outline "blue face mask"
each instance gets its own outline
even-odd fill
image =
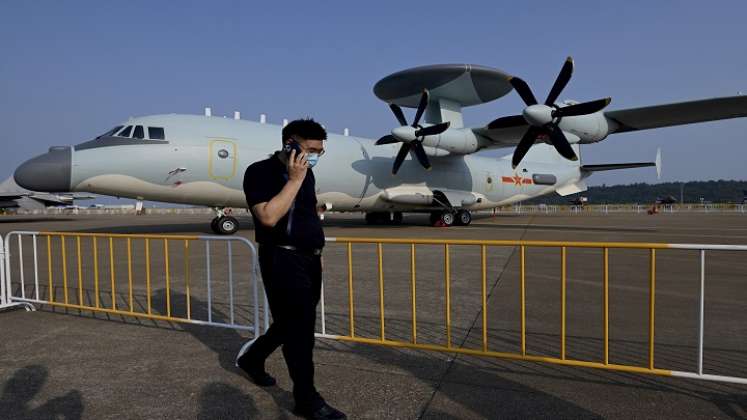
[[[319,153],[308,153],[306,157],[307,162],[309,166],[309,168],[313,168],[318,162],[320,157]]]

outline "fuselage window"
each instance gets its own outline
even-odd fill
[[[144,131],[143,126],[139,125],[135,127],[133,134],[133,138],[139,139],[143,139],[144,137]]]
[[[117,135],[120,137],[130,137],[130,135],[132,130],[132,126],[128,126]]]
[[[148,138],[154,140],[163,140],[165,139],[165,135],[164,128],[160,127],[148,127]]]

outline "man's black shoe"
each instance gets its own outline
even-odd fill
[[[247,356],[243,356],[238,359],[237,364],[238,367],[245,372],[254,383],[259,386],[264,387],[272,386],[276,385],[276,380],[270,375],[261,367],[252,366]]]
[[[243,370],[256,385],[264,387],[273,386],[276,384],[276,380],[265,371],[263,364],[251,363],[249,352],[251,345],[257,340],[255,339],[244,344],[237,355],[235,362],[235,366]]]
[[[315,410],[310,409],[306,410],[301,409],[297,407],[294,413],[307,419],[316,420],[345,420],[348,418],[345,414],[331,406],[324,401],[321,406]]]

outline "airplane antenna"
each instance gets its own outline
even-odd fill
[[[209,107],[205,107],[204,111],[204,115],[208,117],[210,117],[212,115],[211,108]]]
[[[260,122],[261,124],[265,124],[266,122],[266,114],[260,114]]]
[[[234,114],[234,119],[236,120],[240,120],[241,118],[240,112],[239,111],[235,111]]]

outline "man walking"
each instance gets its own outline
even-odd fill
[[[296,414],[311,419],[347,419],[344,414],[326,403],[314,388],[314,374],[313,355],[316,309],[320,296],[322,276],[321,255],[324,244],[324,235],[318,214],[313,167],[324,152],[324,141],[328,137],[323,127],[312,119],[290,121],[282,130],[283,149],[267,159],[250,165],[245,172],[243,187],[255,227],[255,238],[259,245],[259,262],[273,323],[264,335],[243,346],[237,357],[237,364],[258,386],[273,386],[277,381],[265,371],[264,361],[280,345],[293,385]]]

